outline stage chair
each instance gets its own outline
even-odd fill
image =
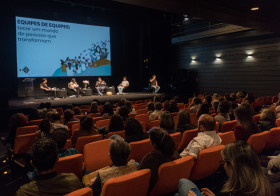
[[[149,187],[151,172],[149,169],[145,169],[137,171],[136,171],[132,173],[114,178],[109,179],[104,185],[102,189],[101,196],[113,196],[111,195],[118,196],[143,196],[147,195]]]
[[[72,140],[69,139],[68,138],[64,147],[64,149],[67,149],[72,148]]]
[[[149,128],[150,129],[154,127],[159,127],[159,120],[153,120],[155,121],[150,121]]]
[[[261,114],[255,114],[257,115],[252,116],[252,119],[256,124],[260,119]]]
[[[90,105],[80,105],[79,108],[81,109],[85,109],[90,110]]]
[[[196,113],[189,113],[190,117],[190,120],[191,124],[197,126],[198,118],[197,120]]]
[[[120,135],[124,140],[125,138],[125,130],[123,130],[121,131],[110,132],[106,135],[105,139],[107,139],[113,135],[115,134]]]
[[[13,152],[15,155],[19,154],[23,154],[28,153],[36,139],[36,135],[35,133],[31,133],[29,134],[21,135],[17,135],[15,138],[14,143],[14,147]]]
[[[90,188],[81,188],[83,189],[79,189],[70,193],[65,195],[66,196],[92,196],[93,194],[93,190]]]
[[[130,156],[129,159],[133,159],[137,162],[140,163],[143,157],[147,154],[153,151],[153,147],[150,141],[150,139],[146,139],[144,140],[138,141],[129,143],[131,150]]]
[[[81,179],[83,171],[83,155],[81,154],[75,154],[68,156],[59,158],[59,159],[55,165],[55,169],[58,174],[61,173],[74,173],[77,177]]]
[[[254,134],[253,134],[248,138],[247,143],[249,143],[256,152],[258,154],[260,154],[264,149],[268,140],[269,136],[269,131],[265,131],[260,133]]]
[[[176,150],[180,142],[181,138],[181,133],[179,132],[175,132],[177,133],[170,134],[170,135],[172,138],[175,144]]]
[[[235,141],[236,140],[235,135],[233,131],[228,131],[230,132],[226,132],[218,134],[219,136],[222,140],[221,144],[224,145],[226,145],[230,143]]]
[[[31,119],[30,124],[34,125],[38,125],[38,127],[41,123],[43,119],[39,119],[37,120],[32,120]]]
[[[200,180],[209,176],[213,174],[217,171],[220,166],[220,161],[222,160],[221,151],[224,147],[224,145],[220,145],[202,150],[201,150],[197,158],[194,162],[194,164],[191,173],[190,179],[193,180]]]
[[[233,128],[237,125],[237,121],[235,120],[231,120],[233,121],[227,121],[221,124],[221,133],[227,132],[232,130],[232,128]]]
[[[145,128],[149,127],[149,115],[147,114],[139,114],[135,116],[135,119],[139,121],[140,122],[144,122],[145,124]]]
[[[180,151],[184,150],[192,139],[197,136],[198,132],[198,131],[197,127],[196,129],[188,130],[184,131],[183,133],[179,144],[177,150]]]
[[[280,129],[279,127],[275,127],[275,128],[270,129],[268,138],[265,149],[267,149],[271,150],[275,149],[280,146]]]
[[[280,127],[280,119],[276,119],[275,124],[278,126],[276,127]]]
[[[82,154],[84,149],[84,146],[89,143],[101,140],[103,139],[103,135],[99,134],[95,135],[87,136],[78,137],[77,139],[75,148]]]
[[[106,139],[102,140],[90,143],[85,145],[84,148],[84,163],[85,169],[86,171],[90,171],[92,170],[94,171],[102,168],[107,166],[111,166],[112,164],[112,162],[109,155],[109,145],[112,140],[110,139]]]
[[[99,120],[96,122],[96,126],[99,128],[104,127],[109,127],[110,121],[112,119],[102,119],[104,120]]]
[[[148,112],[148,110],[146,109],[138,109],[140,110],[136,110],[136,115],[143,114],[147,114]]]
[[[37,125],[30,125],[32,126],[28,126],[18,127],[16,130],[16,136],[20,135],[31,134],[29,133],[34,133],[39,130],[39,126]]]
[[[184,178],[189,179],[193,165],[194,165],[194,160],[192,156],[187,156],[170,162],[164,163],[159,167],[158,172],[158,179],[155,185],[151,191],[149,195],[150,196],[168,195],[169,194],[175,192],[177,192],[178,186],[178,181],[182,178]]]

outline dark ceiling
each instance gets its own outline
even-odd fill
[[[193,17],[197,17],[204,20],[209,21],[226,23],[244,26],[248,27],[276,32],[280,33],[280,0],[112,0],[116,2],[139,6],[159,10],[166,12],[180,14],[187,14]],[[249,10],[253,7],[259,7],[260,10],[254,11]]]

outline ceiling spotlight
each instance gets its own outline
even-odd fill
[[[260,10],[259,9],[259,7],[253,7],[249,10],[254,11]]]

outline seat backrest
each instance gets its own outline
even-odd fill
[[[138,141],[129,143],[131,149],[130,158],[128,159],[133,159],[137,162],[141,162],[142,158],[147,154],[153,151],[153,147],[150,141],[150,139],[146,139],[144,140]]]
[[[146,129],[148,126],[149,128],[149,115],[147,114],[139,114],[135,116],[136,117],[134,118],[140,122],[144,122],[145,124]]]
[[[270,129],[268,138],[265,149],[269,149],[270,150],[275,149],[280,146],[280,127],[276,127],[271,129]]]
[[[174,112],[170,114],[173,116],[173,117],[178,115],[178,112]]]
[[[143,103],[143,100],[137,100],[136,99],[135,104],[139,104]]]
[[[80,123],[80,121],[69,121],[67,124],[67,126],[69,130],[70,133],[74,132],[72,130],[72,128],[73,124]]]
[[[89,109],[80,109],[80,110],[83,115],[87,113],[89,113]]]
[[[222,160],[221,151],[224,147],[224,145],[220,145],[202,150],[201,150],[197,158],[194,162],[193,168],[192,168],[190,180],[199,180],[209,176],[215,173],[219,167],[220,165],[220,161]]]
[[[159,127],[159,120],[153,120],[155,121],[150,121],[149,126],[150,129],[154,127]]]
[[[110,121],[110,119],[102,119],[104,120],[100,120],[96,122],[96,126],[99,128],[104,127],[109,127]]]
[[[221,133],[228,132],[226,131],[231,131],[233,127],[235,127],[237,123],[237,121],[235,120],[231,121],[227,121],[221,124]]]
[[[84,163],[85,169],[86,171],[95,170],[93,171],[100,169],[104,167],[109,166],[113,163],[112,162],[109,155],[109,145],[112,140],[110,139],[105,139],[103,140],[102,140],[90,143],[85,145],[84,148]]]
[[[39,130],[39,129],[38,125],[32,125],[30,126],[18,127],[16,130],[16,136],[20,135],[31,134],[29,133],[34,133]]]
[[[193,125],[197,126],[198,119],[197,118],[196,113],[190,113],[190,123]]]
[[[88,109],[89,111],[90,107],[89,105],[80,105],[79,108],[82,109]]]
[[[260,133],[254,134],[253,134],[249,137],[247,141],[253,148],[256,152],[257,154],[261,153],[264,149],[268,140],[269,136],[269,131],[265,131]]]
[[[177,103],[177,106],[179,110],[182,108],[184,108],[184,103]]]
[[[147,114],[148,110],[146,109],[140,109],[136,111],[137,116],[139,114]],[[142,107],[141,105],[140,108]]]
[[[93,142],[98,141],[103,139],[103,135],[99,134],[97,135],[86,136],[78,137],[77,139],[75,148],[81,153],[83,153],[84,147],[87,144]]]
[[[113,196],[111,195],[118,196],[142,196],[147,195],[148,191],[151,173],[152,172],[148,169],[144,169],[129,174],[110,179],[105,183],[102,189],[101,196]]]
[[[38,127],[41,123],[43,119],[39,119],[35,120],[32,120],[29,122],[33,125],[38,125]]]
[[[66,196],[91,196],[93,195],[93,191],[92,189],[87,187],[88,188],[85,188],[79,189],[70,193],[65,195]]]
[[[221,144],[223,145],[227,145],[227,144],[235,141],[236,140],[235,135],[233,131],[228,131],[230,132],[220,133],[219,136],[222,140]]]
[[[175,144],[176,150],[180,142],[181,138],[181,133],[179,132],[175,132],[177,133],[170,134],[170,135],[172,138]]]
[[[191,129],[193,130],[188,130],[184,131],[181,137],[181,139],[177,149],[180,151],[186,148],[189,143],[193,138],[197,136],[198,132],[198,129]]]
[[[101,113],[89,113],[88,116],[95,117],[101,117]]]
[[[107,139],[113,135],[115,134],[119,135],[123,138],[125,139],[125,130],[121,130],[123,131],[110,132],[107,134],[105,138]]]
[[[62,116],[64,115],[63,108],[61,107],[55,107],[57,108],[53,108]]]
[[[76,118],[80,120],[83,115],[74,115],[74,118]]]
[[[158,170],[158,179],[155,185],[151,191],[149,196],[164,195],[165,195],[176,191],[178,186],[178,181],[182,178],[186,178],[187,180],[190,176],[191,172],[194,162],[194,160],[192,156],[188,156],[169,162],[165,163],[160,166]]]
[[[72,136],[74,132],[80,129],[80,122],[73,124],[71,130],[72,128]]]
[[[55,166],[55,169],[57,173],[73,173],[79,178],[83,177],[82,176],[83,170],[83,155],[81,154],[76,154],[68,156],[59,158]]]
[[[215,129],[217,134],[219,131],[219,122],[216,122]]]
[[[261,114],[255,114],[257,115],[252,116],[252,119],[256,124],[260,119]]]
[[[26,153],[30,150],[32,146],[35,141],[36,137],[36,135],[35,133],[32,133],[23,135],[18,135],[15,137],[14,144],[14,154],[22,154]]]
[[[101,116],[99,117],[93,117],[93,119],[95,123],[100,120],[103,120],[103,117]]]
[[[275,124],[278,126],[276,127],[280,127],[280,119],[276,119]]]
[[[67,149],[72,148],[72,140],[68,139],[67,140],[65,144],[64,149]]]
[[[141,125],[144,133],[146,133],[147,132],[146,127],[144,122],[139,122]]]

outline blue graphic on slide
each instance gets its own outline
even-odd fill
[[[18,77],[56,77],[79,76],[111,76],[111,60],[110,37],[110,28],[108,27],[78,24],[54,21],[29,18],[20,17],[16,17],[17,53]]]

